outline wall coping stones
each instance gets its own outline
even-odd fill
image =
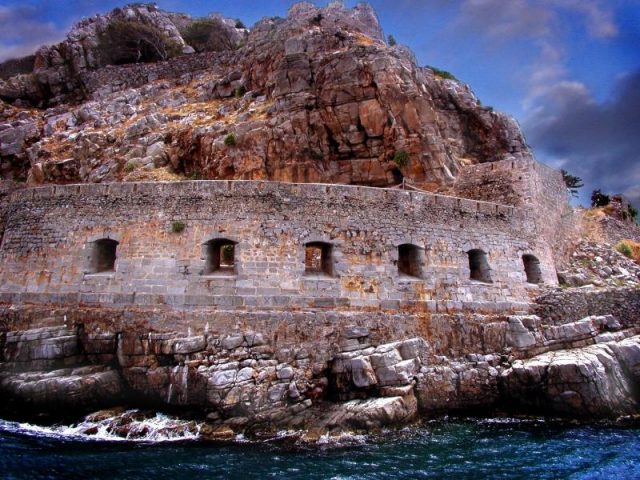
[[[279,195],[323,199],[329,197],[343,196],[345,200],[354,197],[374,202],[381,199],[403,201],[420,202],[424,205],[431,205],[456,211],[513,217],[524,214],[521,209],[511,206],[497,203],[424,192],[408,191],[386,188],[334,184],[294,183],[246,180],[196,180],[176,182],[143,182],[87,184],[53,185],[27,188],[13,192],[10,197],[10,203],[28,200],[34,200],[50,198],[65,198],[77,196],[88,197],[113,196],[134,194],[143,195],[148,194],[169,196],[199,193],[213,195],[222,195],[249,194],[254,196],[269,195]]]

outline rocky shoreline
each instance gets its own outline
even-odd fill
[[[16,330],[9,317],[24,318],[14,306],[3,311],[5,333],[1,334],[0,388],[4,414],[14,418],[69,419],[103,408],[123,405],[167,411],[204,421],[213,437],[264,433],[285,430],[304,431],[310,438],[347,431],[373,431],[392,426],[401,426],[445,414],[536,415],[586,420],[612,419],[638,414],[640,371],[640,330],[634,305],[640,297],[640,289],[604,289],[592,292],[593,300],[604,306],[608,295],[621,295],[627,300],[614,315],[599,315],[563,322],[550,315],[487,315],[453,334],[439,333],[462,346],[466,353],[452,357],[443,354],[450,349],[429,332],[405,340],[381,342],[373,324],[348,324],[349,316],[335,321],[326,336],[336,340],[300,340],[298,348],[286,348],[272,332],[251,330],[217,333],[205,330],[188,334],[155,331],[143,322],[119,331],[107,331],[102,323],[86,318],[66,325]],[[556,294],[565,312],[571,303],[570,290]],[[572,293],[579,305],[585,292],[578,289]],[[540,311],[550,310],[549,297]],[[474,328],[482,328],[478,338]],[[447,318],[451,325],[456,315]]]

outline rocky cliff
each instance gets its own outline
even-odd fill
[[[243,45],[234,50],[180,56],[161,63],[103,67],[96,52],[100,34],[113,19],[132,18],[162,30],[173,41],[188,51],[176,25],[179,17],[145,6],[132,6],[79,23],[62,44],[41,49],[37,54],[35,72],[0,82],[0,96],[4,101],[0,121],[0,153],[4,177],[28,178],[31,183],[101,182],[134,179],[177,179],[187,177],[218,179],[266,179],[284,181],[321,182],[386,186],[399,183],[404,177],[431,190],[448,187],[465,164],[531,157],[517,124],[509,117],[482,106],[466,85],[419,66],[407,48],[386,45],[374,10],[363,4],[349,11],[335,2],[323,10],[304,3],[292,7],[287,18],[263,19],[252,28]],[[29,104],[50,108],[38,109],[15,107]]]

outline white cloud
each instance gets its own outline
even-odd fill
[[[599,38],[611,38],[617,36],[618,30],[611,7],[611,4],[607,4],[601,1],[587,0],[546,0],[550,6],[562,8],[579,13],[583,16],[589,33],[592,37]]]

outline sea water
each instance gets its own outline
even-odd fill
[[[640,427],[587,426],[550,424],[543,421],[529,421],[477,419],[442,420],[373,437],[358,436],[326,437],[311,445],[280,440],[254,441],[239,437],[228,443],[201,442],[193,433],[162,435],[163,428],[173,420],[160,416],[154,420],[147,437],[133,441],[113,438],[106,434],[82,435],[72,427],[44,427],[0,421],[0,478],[5,479],[235,479],[399,479],[430,478],[481,479],[640,479]]]

